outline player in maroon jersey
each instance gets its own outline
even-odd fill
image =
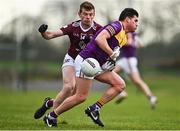
[[[94,21],[93,21],[95,14],[95,9],[93,4],[87,1],[84,1],[80,6],[80,8],[78,14],[81,20],[75,21],[59,29],[54,31],[50,30],[47,30],[48,26],[44,24],[39,27],[39,32],[41,33],[42,37],[48,40],[53,38],[60,37],[65,35],[69,35],[68,36],[70,40],[70,46],[67,53],[66,53],[62,67],[63,79],[63,87],[54,100],[50,98],[49,97],[45,99],[42,106],[35,112],[34,117],[35,119],[39,119],[41,117],[45,114],[46,110],[53,106],[53,109],[56,109],[65,99],[73,94],[75,86],[75,73],[74,60],[79,53],[86,45],[91,39],[94,34],[101,28],[101,25],[100,25]]]

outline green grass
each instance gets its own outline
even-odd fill
[[[130,83],[127,83],[127,90],[129,95],[128,99],[117,105],[114,100],[106,105],[101,109],[101,117],[106,127],[99,127],[92,122],[84,113],[84,109],[89,105],[93,103],[98,99],[102,92],[98,92],[92,91],[89,96],[87,100],[82,104],[65,113],[58,117],[59,124],[57,128],[52,128],[46,127],[41,119],[37,120],[33,119],[33,115],[35,110],[39,107],[43,99],[47,96],[55,96],[58,91],[30,91],[26,92],[16,91],[12,91],[1,89],[0,92],[0,130],[64,130],[150,130],[171,130],[180,129],[180,85],[179,78],[171,76],[164,75],[160,76],[150,75],[146,75],[145,80],[149,84],[151,88],[158,97],[158,104],[156,110],[151,110],[149,103],[145,96]]]

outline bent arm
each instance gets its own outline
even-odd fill
[[[107,40],[109,37],[110,39],[110,35],[108,31],[104,29],[103,31],[99,33],[100,34],[96,37],[95,41],[96,39],[96,42],[100,48],[104,51],[110,56],[113,54],[113,50],[109,47]]]
[[[136,39],[137,43],[137,48],[141,48],[145,46],[144,45],[142,41],[139,37],[134,38]]]

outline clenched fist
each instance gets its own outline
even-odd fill
[[[39,27],[38,31],[41,33],[43,33],[47,30],[48,26],[48,25],[43,24]]]

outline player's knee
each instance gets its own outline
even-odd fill
[[[81,103],[85,101],[87,97],[86,95],[78,94],[77,96],[76,94],[76,99],[78,103]]]
[[[71,93],[74,88],[75,88],[75,84],[71,83],[64,83],[64,87],[63,87],[67,92]]]
[[[120,80],[116,86],[116,89],[119,93],[123,91],[124,90],[126,85],[124,81],[122,79],[121,82]]]

